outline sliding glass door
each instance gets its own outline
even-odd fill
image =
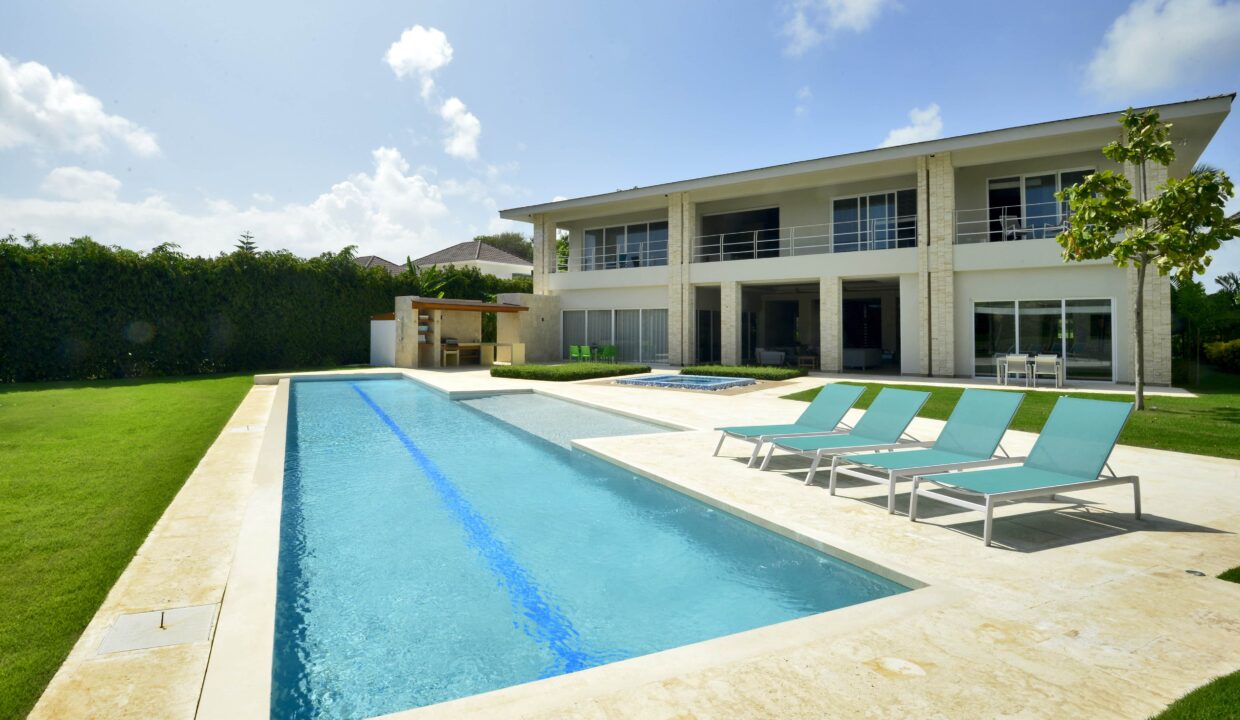
[[[1055,237],[1069,211],[1067,204],[1056,199],[1055,194],[1064,188],[1077,184],[1093,173],[1093,168],[990,179],[987,186],[991,241]]]
[[[1016,314],[1015,303],[1011,301],[1000,301],[996,302],[976,302],[974,308],[975,376],[995,375],[998,371],[995,362],[997,356],[1016,352]]]
[[[846,198],[834,199],[832,207],[832,247],[835,252],[912,247],[916,245],[916,189],[907,189]]]
[[[1113,381],[1114,375],[1113,302],[1109,299],[1081,299],[1077,300],[1036,300],[975,302],[974,310],[975,377],[993,376],[996,371],[996,357],[1012,353],[1029,355],[1054,354],[1064,358],[1067,379]]]
[[[1083,379],[1112,380],[1114,375],[1113,358],[1112,306],[1110,300],[1068,300],[1066,304],[1065,342],[1069,372],[1069,377]]]
[[[619,309],[615,310],[566,310],[562,312],[562,358],[570,358],[569,346],[576,345],[595,346],[616,345],[620,361],[667,362],[667,309]]]

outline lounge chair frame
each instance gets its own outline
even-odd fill
[[[718,456],[724,442],[729,437],[746,442],[754,443],[754,447],[748,462],[748,467],[753,467],[759,456],[763,445],[777,439],[797,437],[822,437],[847,433],[851,431],[853,427],[842,421],[837,426],[839,430],[813,432],[789,434],[776,434],[756,436],[748,436],[721,430],[721,436],[714,451],[713,456]]]
[[[772,441],[760,467],[761,470],[766,470],[777,447],[792,454],[812,459],[811,466],[807,474],[804,484],[808,485],[812,484],[819,467],[824,457],[829,457],[852,452],[874,452],[898,449],[915,448],[927,448],[932,446],[934,442],[919,441],[907,432],[903,432],[900,437],[908,437],[910,441],[904,442],[877,444],[863,444],[852,446],[833,448],[822,448],[814,450],[800,450],[779,446]]]
[[[1132,483],[1134,496],[1134,515],[1137,520],[1141,520],[1141,505],[1139,477],[1134,475],[1126,476],[1116,476],[1108,463],[1104,467],[1108,474],[1100,475],[1097,479],[1042,487],[994,493],[979,493],[945,483],[929,480],[920,474],[913,477],[913,485],[910,497],[909,520],[916,522],[918,497],[922,496],[959,507],[984,513],[983,541],[985,546],[992,546],[993,513],[996,504],[1046,496],[1053,500],[1057,495],[1070,490],[1081,490]],[[946,495],[943,491],[983,498],[981,503],[962,498]],[[933,484],[942,490],[920,486],[924,482]]]
[[[887,487],[887,514],[895,514],[895,489],[898,482],[913,479],[918,475],[936,474],[966,469],[973,469],[1004,465],[1022,461],[1024,457],[1009,457],[1001,445],[1000,450],[1004,452],[1004,456],[983,460],[886,470],[878,469],[850,459],[848,455],[837,455],[833,457],[828,486],[830,495],[836,495],[837,476],[842,475]],[[910,444],[902,444],[899,448],[914,447]]]

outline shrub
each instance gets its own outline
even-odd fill
[[[650,367],[644,365],[589,362],[552,365],[498,365],[491,368],[491,376],[498,377],[520,379],[554,381],[571,381],[627,375],[650,372]]]
[[[695,366],[687,366],[681,369],[680,373],[687,375],[715,376],[749,378],[758,380],[775,381],[786,380],[805,375],[806,371],[802,369],[784,367],[758,366],[706,365],[699,365]]]
[[[1204,344],[1205,355],[1208,361],[1222,369],[1231,372],[1240,372],[1240,339]]]
[[[168,244],[146,253],[105,246],[85,237],[62,244],[21,243],[0,236],[0,382],[180,375],[364,363],[368,360],[370,314],[393,311],[396,295],[431,295],[480,300],[498,292],[530,292],[530,279],[502,280],[479,273],[475,268],[433,268],[393,275],[379,268],[360,268],[350,248],[305,260],[287,252],[237,251],[212,257],[187,257]]]

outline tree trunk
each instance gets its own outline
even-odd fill
[[[1137,275],[1137,287],[1134,310],[1135,342],[1135,409],[1139,411],[1144,409],[1144,326],[1143,309],[1144,283],[1148,261],[1141,259],[1136,263]]]

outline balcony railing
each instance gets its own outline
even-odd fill
[[[956,244],[966,244],[1017,240],[1055,238],[1066,229],[1068,213],[1057,202],[1047,203],[961,210],[955,210]]]
[[[601,252],[588,250],[577,258],[559,258],[557,265],[557,272],[578,271],[585,271],[639,267],[666,266],[668,262],[667,247],[639,248],[626,251]]]
[[[695,238],[692,262],[696,263],[888,249],[915,247],[917,240],[917,217],[913,215],[804,226],[799,226],[699,236]]]

